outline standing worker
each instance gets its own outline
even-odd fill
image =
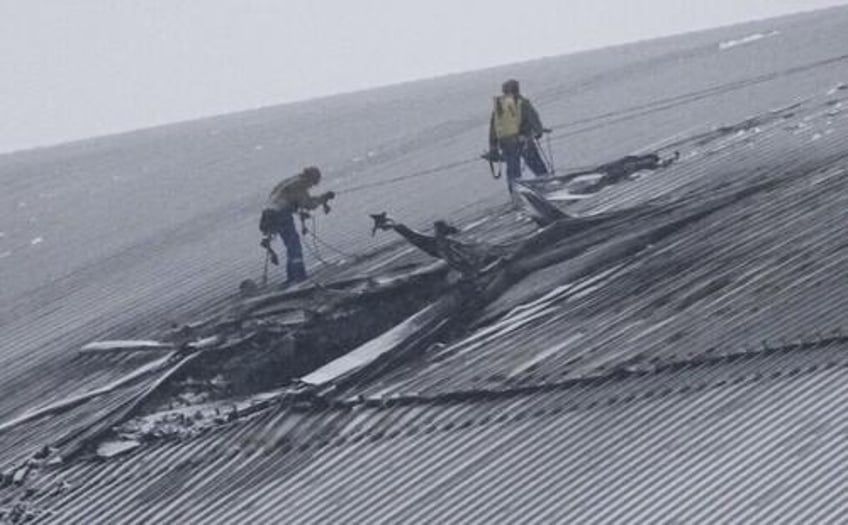
[[[548,175],[548,169],[536,146],[536,142],[546,130],[543,126],[537,112],[529,100],[520,95],[519,81],[511,79],[503,83],[501,96],[495,97],[493,110],[490,122],[488,158],[499,158],[505,160],[506,166],[508,190],[512,193],[514,184],[521,176],[521,158],[536,176]]]
[[[300,239],[295,223],[294,214],[299,213],[307,215],[307,211],[323,206],[325,214],[330,212],[328,201],[334,198],[335,194],[331,190],[315,198],[309,194],[309,189],[317,185],[321,179],[321,171],[316,167],[307,167],[301,173],[283,180],[271,191],[260,221],[260,230],[265,237],[261,244],[268,251],[272,261],[276,262],[276,257],[270,245],[274,235],[279,234],[286,248],[287,262],[286,266],[287,276],[286,285],[302,282],[307,278]]]

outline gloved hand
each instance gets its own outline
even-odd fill
[[[481,159],[482,158],[491,162],[499,162],[503,160],[497,148],[493,148],[486,152],[481,155]]]
[[[275,212],[269,209],[265,209],[262,213],[260,220],[259,226],[260,232],[264,235],[269,235],[273,232],[275,220]]]
[[[332,190],[327,192],[322,195],[323,201],[323,210],[325,214],[330,213],[331,209],[328,203],[331,200],[335,197],[335,194]]]

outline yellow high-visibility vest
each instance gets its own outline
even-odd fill
[[[503,95],[494,98],[494,125],[495,133],[498,139],[505,139],[515,137],[519,135],[521,122],[521,105],[517,97],[510,95]]]

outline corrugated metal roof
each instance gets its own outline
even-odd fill
[[[676,142],[684,158],[672,168],[613,186],[568,208],[585,218],[607,212],[632,213],[632,223],[610,222],[560,243],[586,242],[583,254],[533,273],[477,315],[460,341],[448,341],[345,388],[341,397],[284,396],[237,420],[184,439],[156,440],[108,460],[87,458],[55,466],[32,461],[10,473],[0,491],[0,504],[8,521],[29,517],[55,523],[410,522],[621,522],[837,522],[843,517],[847,476],[837,466],[846,459],[844,406],[848,393],[844,285],[845,153],[846,119],[831,95],[811,97],[800,105]],[[121,414],[174,368],[171,363],[161,371],[55,416],[37,419],[2,435],[6,449],[0,463],[17,463],[44,444],[65,440],[76,447],[118,420],[102,416]],[[80,374],[79,384],[57,392],[56,398],[101,387],[151,358],[100,356],[90,362],[83,357],[67,370],[53,370],[21,397],[30,400],[37,390]],[[323,271],[337,279],[359,278],[390,267],[420,267],[431,260],[399,243],[388,243],[379,252]],[[502,209],[462,218],[475,221],[462,237],[500,243],[528,237],[535,228]],[[769,182],[734,202],[733,192]],[[723,196],[728,198],[708,214],[703,211]],[[355,365],[367,369],[371,364],[367,355]]]
[[[674,519],[689,524],[715,520],[726,513],[735,520],[803,521],[803,514],[819,511],[822,522],[839,519],[830,490],[803,491],[813,479],[831,490],[845,486],[848,476],[835,467],[848,451],[840,445],[848,423],[840,415],[848,393],[846,344],[835,342],[665,367],[658,371],[583,380],[560,386],[463,400],[410,400],[373,407],[361,405],[300,414],[283,407],[187,442],[163,443],[123,458],[70,466],[66,471],[45,473],[30,488],[29,509],[45,512],[46,521],[63,523],[146,522],[212,523],[251,522],[515,522],[639,522]]]
[[[660,358],[684,344],[692,355],[716,349],[774,344],[797,335],[828,331],[848,325],[848,300],[841,292],[846,272],[842,224],[846,219],[848,191],[841,139],[824,139],[814,155],[782,128],[805,119],[807,113],[799,113],[770,132],[759,131],[755,142],[760,169],[740,171],[738,157],[729,183],[744,185],[761,179],[766,168],[776,187],[727,206],[639,249],[637,257],[621,258],[618,248],[636,226],[651,221],[650,215],[619,229],[619,236],[581,257],[564,261],[536,273],[489,306],[478,319],[485,324],[464,339],[433,352],[384,377],[366,390],[372,394],[431,394],[461,390],[508,388],[512,384],[540,383],[590,372],[596,367]],[[722,178],[723,163],[708,158],[646,177],[644,186],[654,186],[670,179],[702,185],[705,166],[716,170],[708,179]],[[748,137],[737,137],[736,148],[747,149]],[[603,263],[605,250],[612,253],[612,263]],[[715,190],[700,197],[705,203],[715,196]]]
[[[36,400],[29,400],[32,408],[4,421],[0,427],[0,435],[3,445],[0,449],[0,465],[4,469],[15,464],[19,465],[42,447],[55,445],[102,419],[106,413],[123,404],[141,391],[167,367],[167,355],[160,352],[141,351],[117,354],[78,354],[61,368],[43,367],[40,374],[28,374],[29,383],[22,382],[21,398],[14,401],[21,403],[40,390],[43,394]]]

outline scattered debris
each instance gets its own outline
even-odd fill
[[[102,442],[97,446],[96,454],[102,458],[111,458],[129,451],[141,446],[140,441],[129,439],[127,440],[110,440]]]
[[[62,459],[59,455],[59,450],[53,447],[44,446],[29,459],[19,466],[14,466],[0,475],[0,486],[7,485],[23,485],[33,475],[46,466],[55,465],[62,463]]]
[[[656,153],[651,153],[640,155],[629,155],[612,162],[607,163],[591,168],[579,170],[562,175],[546,176],[520,181],[526,186],[543,187],[547,193],[555,190],[551,183],[562,185],[572,183],[568,189],[578,194],[586,194],[598,192],[604,187],[616,184],[641,171],[655,171],[667,168],[680,159],[680,151],[675,151],[671,156],[663,159]]]
[[[840,91],[844,91],[848,90],[848,83],[843,82],[838,84],[829,90],[827,93],[828,96],[832,96]]]
[[[122,351],[130,352],[134,351],[157,350],[174,350],[174,345],[157,341],[147,340],[113,340],[109,341],[102,341],[89,343],[80,348],[81,353],[105,352]]]
[[[41,517],[47,516],[51,514],[50,512],[41,510],[33,506],[30,502],[24,501],[16,502],[11,508],[0,508],[0,523],[17,524],[31,522]]]

